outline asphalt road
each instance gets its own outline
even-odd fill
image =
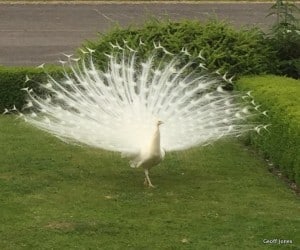
[[[204,20],[215,15],[221,19],[225,19],[231,22],[236,26],[247,25],[257,25],[266,29],[272,22],[272,18],[265,18],[271,3],[218,3],[186,4],[180,4],[81,4],[61,5],[30,4],[26,5],[18,4],[13,5],[9,4],[0,4],[0,65],[38,65],[42,63],[56,63],[62,57],[61,53],[71,53],[83,43],[87,39],[95,39],[97,36],[97,32],[104,32],[108,30],[117,22],[123,26],[140,23],[150,16],[154,16],[162,18],[166,16],[175,20],[187,18]]]

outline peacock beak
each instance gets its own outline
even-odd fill
[[[158,121],[158,125],[161,125],[165,123],[161,121]]]

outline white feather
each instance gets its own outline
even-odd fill
[[[220,87],[221,81],[202,71],[200,75],[193,73],[188,73],[190,63],[180,68],[177,67],[179,59],[175,58],[169,62],[160,63],[158,67],[154,66],[154,55],[147,60],[141,63],[137,61],[135,50],[131,49],[132,53],[126,57],[124,53],[120,56],[106,54],[109,59],[107,71],[102,71],[96,68],[91,59],[86,63],[82,63],[82,67],[78,67],[78,63],[70,65],[72,74],[66,75],[64,79],[56,80],[50,77],[45,87],[52,92],[51,97],[41,98],[30,92],[27,107],[34,108],[35,112],[24,116],[25,120],[37,127],[47,131],[65,141],[80,143],[107,150],[120,152],[131,159],[131,165],[136,167],[141,166],[147,169],[152,165],[158,164],[163,158],[164,154],[163,148],[168,151],[184,150],[199,145],[207,145],[224,136],[236,136],[254,128],[251,124],[241,124],[244,119],[251,115],[246,109],[235,102],[238,94],[225,91]],[[159,44],[154,44],[156,49],[165,49]],[[163,121],[163,125],[158,128],[157,120]],[[95,51],[87,48],[90,53]],[[226,79],[226,72],[222,78]]]

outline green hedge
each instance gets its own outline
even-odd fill
[[[268,158],[276,165],[292,180],[296,181],[297,184],[300,184],[300,81],[284,77],[266,75],[268,76],[264,76],[244,77],[239,80],[237,85],[240,90],[253,90],[252,94],[257,102],[262,105],[261,110],[268,110],[269,117],[265,117],[262,122],[265,124],[271,123],[271,126],[267,128],[269,131],[262,132],[262,135],[258,135],[254,133],[250,135],[250,143],[254,145],[262,151],[267,158]]]
[[[224,74],[227,70],[230,75],[234,75],[239,76],[247,74],[275,73],[278,62],[276,61],[275,54],[270,45],[264,38],[264,34],[259,29],[253,28],[249,29],[243,28],[238,30],[225,22],[214,20],[203,22],[188,20],[184,20],[176,22],[168,20],[164,21],[150,20],[142,26],[133,26],[126,28],[116,27],[107,33],[101,34],[97,40],[87,42],[83,48],[88,47],[96,50],[93,56],[95,62],[102,68],[106,68],[108,57],[102,52],[110,53],[119,49],[112,49],[111,43],[116,45],[116,41],[122,47],[124,47],[124,40],[127,41],[127,45],[132,48],[139,51],[138,57],[147,57],[153,50],[153,43],[154,41],[157,45],[159,41],[169,52],[179,55],[184,46],[193,57],[197,57],[200,51],[203,50],[203,55],[207,59],[206,64],[210,70],[215,70],[220,69]],[[161,50],[159,57],[164,55]],[[145,45],[140,45],[141,40]]]
[[[46,81],[47,77],[43,69],[39,69],[30,67],[0,67],[0,112],[2,113],[5,108],[12,108],[14,104],[18,109],[22,109],[22,108],[25,103],[26,96],[26,92],[20,89],[27,87],[34,89],[38,94],[43,94],[43,89],[39,88],[39,84]],[[62,68],[56,66],[45,67],[45,71],[52,75],[53,77],[57,77],[61,75]],[[32,80],[25,83],[26,75]]]

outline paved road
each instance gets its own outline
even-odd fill
[[[24,5],[18,4],[14,5],[4,4],[0,4],[0,65],[38,65],[44,62],[51,63],[55,63],[62,57],[60,53],[71,53],[87,39],[95,39],[97,36],[97,32],[106,32],[116,21],[123,26],[131,24],[140,23],[148,17],[152,15],[160,17],[167,15],[172,19],[191,18],[204,20],[211,16],[216,15],[221,19],[227,19],[236,26],[256,24],[264,28],[268,27],[273,20],[265,17],[271,4],[263,3],[239,4],[225,3],[212,3],[206,4],[100,4],[89,5],[85,4],[73,5],[43,5]]]

